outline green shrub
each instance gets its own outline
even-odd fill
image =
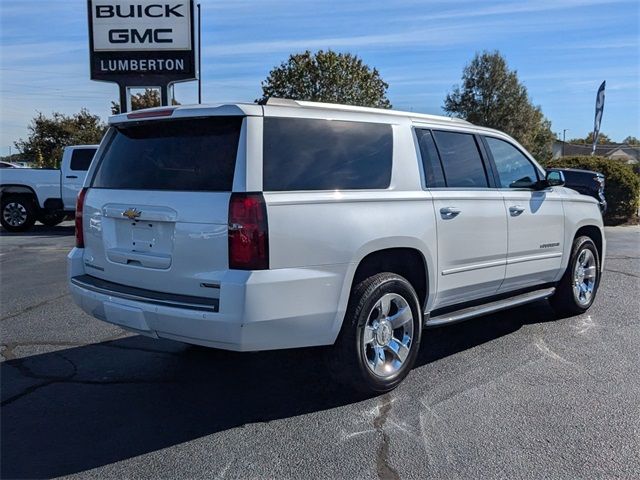
[[[574,168],[590,170],[602,173],[605,177],[605,194],[608,204],[608,208],[604,219],[606,225],[613,225],[627,222],[636,218],[640,199],[640,179],[631,166],[615,160],[594,156],[572,156],[559,158],[547,162],[545,166],[551,168]]]

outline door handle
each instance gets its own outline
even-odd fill
[[[66,178],[71,179],[76,179],[79,177],[75,175],[67,175]]]
[[[462,212],[458,209],[454,207],[444,207],[440,209],[441,216],[446,219],[454,218],[455,217]]]
[[[508,208],[511,215],[512,216],[518,216],[524,212],[526,210],[522,207],[518,206],[512,206]]]

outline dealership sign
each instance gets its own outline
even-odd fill
[[[194,7],[193,0],[163,1],[154,0],[88,0],[90,56],[91,80],[117,82],[121,87],[146,86],[166,86],[175,82],[196,79],[196,69],[194,39]]]

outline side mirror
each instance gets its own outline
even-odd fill
[[[548,171],[545,178],[537,182],[534,187],[534,190],[543,190],[550,187],[557,186],[562,186],[565,182],[563,173],[560,171]]]
[[[555,186],[562,186],[565,184],[565,180],[564,175],[562,171],[553,170],[546,173],[546,177],[545,179],[548,185],[552,187]]]

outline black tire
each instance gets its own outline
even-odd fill
[[[590,308],[594,301],[600,281],[601,275],[600,261],[597,247],[591,238],[587,236],[580,236],[574,240],[568,266],[562,278],[556,287],[556,291],[550,299],[550,303],[553,308],[559,317],[571,316],[581,314]],[[584,251],[590,252],[595,262],[595,277],[592,291],[588,299],[580,301],[579,296],[575,293],[574,288],[576,265],[582,257]]]
[[[14,232],[21,232],[30,229],[36,221],[36,208],[33,197],[29,195],[17,195],[5,195],[2,199],[0,209],[0,223],[7,231]]]
[[[54,227],[60,223],[66,218],[66,214],[63,212],[47,212],[42,214],[38,217],[38,221],[44,225],[48,227]]]
[[[332,374],[336,380],[355,390],[368,394],[380,394],[394,389],[408,374],[414,365],[420,344],[422,328],[422,313],[419,301],[414,289],[406,279],[394,273],[381,273],[366,279],[353,289],[341,331],[334,346],[327,351],[327,363]],[[404,300],[411,311],[412,319],[406,321],[404,329],[411,323],[413,328],[406,358],[401,362],[399,357],[389,356],[388,361],[400,362],[402,365],[393,373],[384,377],[376,375],[367,364],[367,349],[378,348],[377,337],[369,344],[364,340],[364,329],[376,311],[374,307],[385,294],[393,294],[388,318],[393,317],[392,312],[399,313],[396,303]],[[398,330],[391,330],[391,341],[395,340]]]

